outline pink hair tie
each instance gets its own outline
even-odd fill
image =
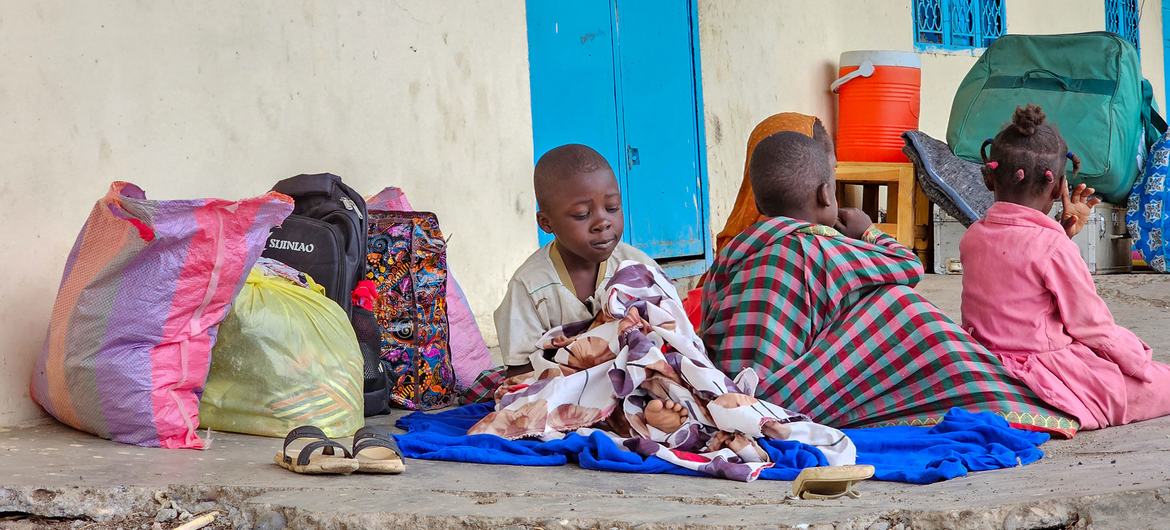
[[[1054,176],[1053,172],[1049,169],[1050,170],[1046,170],[1044,174],[1047,182],[1053,182],[1054,180]]]
[[[990,161],[985,164],[988,169],[993,170],[997,169],[999,165],[997,161]]]

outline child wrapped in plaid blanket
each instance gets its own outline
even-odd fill
[[[703,284],[702,334],[714,364],[729,374],[752,368],[762,378],[756,396],[789,404],[817,421],[842,428],[888,425],[927,425],[937,423],[953,407],[1002,415],[1014,426],[1071,437],[1079,427],[1074,419],[1047,406],[1032,391],[1009,375],[999,360],[912,288],[922,278],[923,268],[911,251],[875,228],[864,212],[837,207],[831,143],[817,120],[811,134],[783,130],[760,135],[760,128],[772,126],[772,117],[752,133],[745,186],[750,185],[759,211],[768,218],[742,230],[721,249]]]

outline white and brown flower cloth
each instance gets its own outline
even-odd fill
[[[531,358],[534,372],[507,380],[496,392],[496,410],[471,428],[468,434],[493,434],[510,439],[530,437],[548,440],[563,437],[562,433],[576,431],[585,436],[598,429],[620,445],[643,456],[652,455],[689,469],[734,480],[750,481],[771,464],[756,439],[764,436],[764,426],[775,421],[782,427],[767,429],[820,449],[832,466],[855,463],[856,447],[841,431],[812,422],[805,416],[752,397],[759,377],[748,368],[732,380],[713,366],[685,314],[676,291],[660,271],[632,261],[623,262],[608,285],[605,306],[595,319],[554,328],[544,335]],[[663,432],[647,424],[642,411],[652,399],[670,400],[684,405],[690,415],[675,432]]]

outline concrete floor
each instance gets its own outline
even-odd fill
[[[707,478],[630,475],[589,471],[573,467],[537,468],[412,461],[402,476],[308,477],[286,472],[270,462],[281,440],[217,433],[209,451],[154,450],[108,442],[52,423],[0,430],[0,528],[61,527],[94,528],[172,528],[178,520],[152,526],[162,494],[193,514],[215,508],[223,514],[216,528],[577,528],[1054,528],[1167,528],[1170,511],[1170,417],[1102,431],[1081,433],[1073,440],[1046,443],[1047,458],[1029,466],[983,473],[925,487],[872,481],[862,485],[862,498],[836,501],[788,501],[791,483],[762,481],[746,484]],[[1170,276],[1130,275],[1100,278],[1100,289],[1119,321],[1145,338],[1161,361],[1170,361]],[[960,283],[958,278],[933,276],[919,289],[957,319]],[[392,418],[382,417],[374,423],[389,424]]]

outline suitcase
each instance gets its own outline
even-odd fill
[[[932,235],[933,257],[933,272],[940,275],[953,274],[962,274],[962,267],[959,256],[959,243],[967,228],[961,222],[944,211],[936,204],[932,204]]]
[[[1125,207],[1102,203],[1095,207],[1084,229],[1073,238],[1091,274],[1113,274],[1128,273],[1132,271],[1131,240],[1126,232],[1125,219],[1126,211]],[[959,243],[966,229],[960,222],[943,211],[936,205],[932,205],[932,221],[933,273],[938,274],[963,274],[959,253]],[[1057,202],[1052,212],[1053,216],[1060,215],[1061,205]]]
[[[1092,274],[1116,274],[1132,272],[1132,240],[1126,230],[1126,207],[1102,202],[1095,207],[1083,230],[1072,239],[1080,249],[1081,254]],[[1058,202],[1053,211],[1053,215],[1059,215],[1062,209]]]

